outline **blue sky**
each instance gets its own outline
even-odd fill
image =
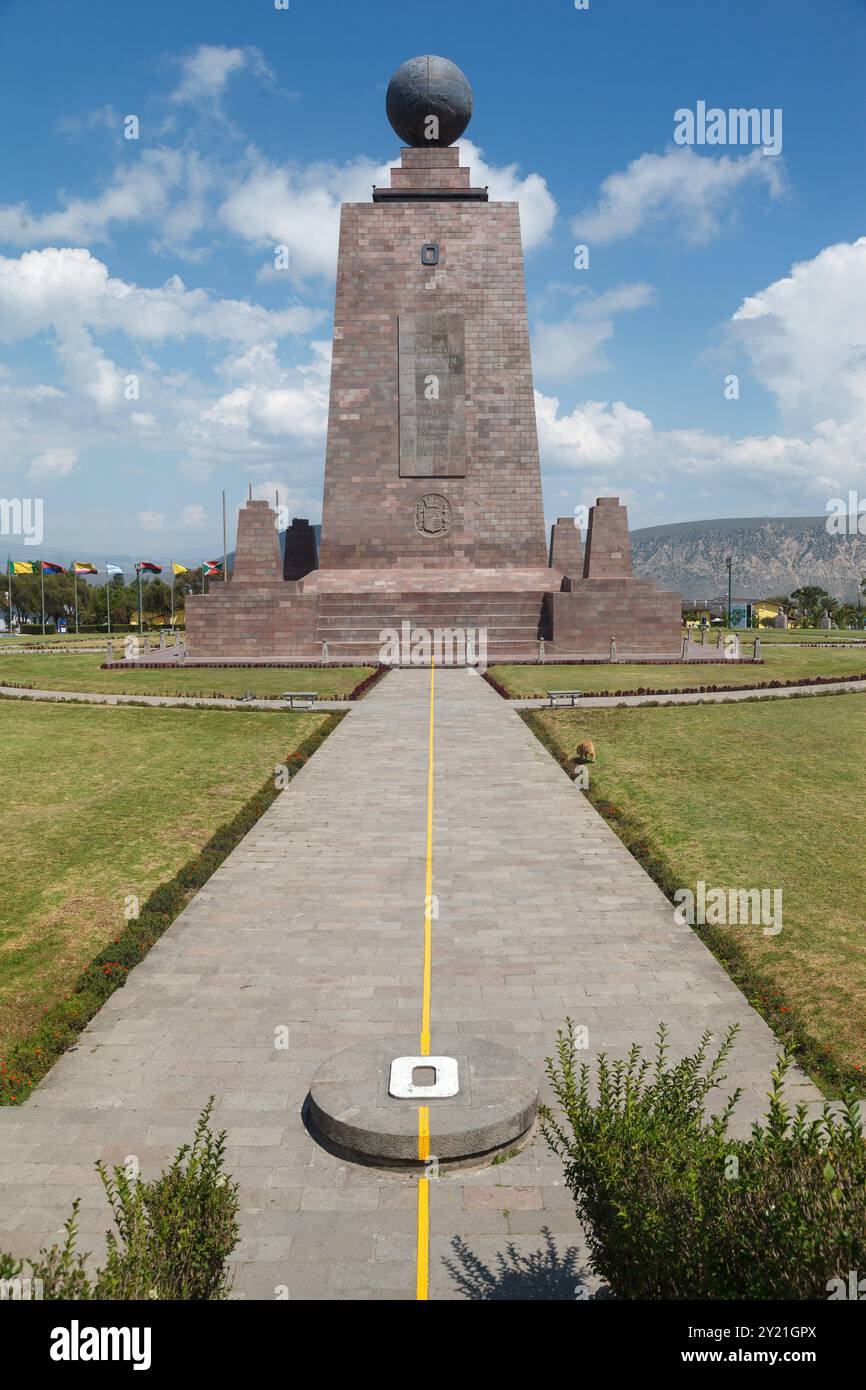
[[[582,12],[569,0],[438,0],[435,7],[377,0],[291,0],[287,12],[259,2],[19,3],[0,3],[0,114],[6,134],[0,164],[0,494],[44,498],[45,550],[190,557],[221,549],[220,489],[234,512],[249,485],[315,521],[320,515],[338,204],[365,198],[400,148],[384,117],[384,91],[393,69],[414,54],[439,51],[463,66],[474,88],[475,116],[461,144],[476,181],[521,202],[547,516],[565,515],[603,491],[625,498],[633,527],[709,516],[823,514],[828,498],[866,487],[866,112],[863,105],[866,5],[860,0],[728,0],[724,6],[690,0],[595,0]],[[674,144],[675,110],[706,106],[782,109],[781,154],[740,145],[685,147]],[[274,245],[290,247],[290,269],[273,270]],[[589,246],[589,270],[574,269],[575,244]],[[124,139],[126,116],[139,117],[139,139]],[[726,399],[724,380],[738,375],[739,398]]]

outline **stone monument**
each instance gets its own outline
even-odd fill
[[[585,551],[573,521],[559,518],[546,546],[518,203],[493,201],[473,180],[454,144],[472,115],[472,92],[463,72],[447,59],[426,56],[402,65],[389,84],[385,109],[396,132],[406,142],[389,186],[374,188],[370,202],[342,205],[321,539],[318,557],[297,520],[287,534],[285,571],[281,574],[273,514],[265,502],[249,502],[241,512],[234,574],[229,583],[187,601],[190,658],[206,660],[316,659],[325,640],[332,660],[376,660],[384,629],[402,627],[486,629],[488,657],[536,659],[540,637],[546,640],[546,657],[608,655],[612,633],[622,656],[678,656],[680,648],[681,599],[633,576],[626,513],[616,498],[600,498],[590,512]]]

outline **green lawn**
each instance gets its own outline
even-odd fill
[[[143,903],[156,886],[172,876],[263,785],[275,767],[328,717],[314,714],[223,711],[37,704],[0,701],[0,800],[3,806],[3,853],[0,859],[0,1056],[31,1027],[43,1010],[66,993],[80,970],[124,925],[124,899],[132,893]]]
[[[734,947],[756,979],[766,981],[764,1010],[810,1044],[806,1063],[820,1081],[824,1058],[828,1076],[835,1066],[855,1078],[866,1069],[866,855],[866,695],[854,694],[742,704],[539,712],[530,719],[571,757],[582,737],[594,740],[598,761],[590,770],[590,796],[611,802],[644,825],[679,886],[694,888],[698,879],[713,887],[783,889],[783,931],[768,939],[757,926],[719,928],[724,949]]]
[[[4,654],[0,647],[0,684],[9,683],[45,689],[99,693],[205,696],[239,696],[251,690],[261,697],[274,697],[290,689],[317,691],[322,697],[338,698],[346,696],[375,668],[364,666],[323,668],[189,668],[181,671],[168,665],[165,670],[101,670],[102,654]]]
[[[759,665],[729,663],[707,664],[697,662],[668,665],[615,664],[565,665],[499,665],[490,667],[490,675],[498,681],[515,697],[544,697],[548,689],[575,688],[588,693],[601,690],[633,690],[644,688],[668,690],[705,685],[743,685],[816,676],[866,676],[866,649],[830,651],[799,648],[765,650],[763,663]]]

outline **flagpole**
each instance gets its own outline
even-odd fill
[[[226,527],[226,498],[225,489],[222,492],[222,513],[223,535],[224,559],[224,581],[227,581],[227,550]]]
[[[75,561],[73,559],[74,583],[75,620],[75,627],[76,635],[79,635],[78,597],[77,583],[78,575]]]
[[[107,615],[107,635],[109,639],[111,635],[111,622],[110,599],[110,587],[111,577],[108,570],[108,561],[106,556],[106,593]]]
[[[174,571],[174,562],[170,559],[169,565],[170,573],[171,603],[171,629],[174,630],[174,582],[175,578]]]
[[[141,563],[140,560],[137,566],[138,576],[139,604],[139,620],[138,627],[139,635],[143,634],[143,619],[142,596],[142,577]]]
[[[41,595],[42,617],[42,635],[45,636],[46,632],[45,606],[44,583],[44,561],[40,560]]]
[[[11,554],[8,558],[7,569],[7,577],[8,589],[7,594],[8,598],[9,618],[9,636],[12,637],[12,605],[13,601],[12,592],[12,561]]]

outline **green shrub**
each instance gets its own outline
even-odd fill
[[[866,1273],[866,1152],[857,1100],[848,1092],[837,1117],[825,1104],[821,1118],[808,1122],[804,1105],[791,1114],[782,1090],[792,1058],[782,1053],[773,1074],[765,1125],[754,1125],[749,1140],[732,1139],[727,1130],[740,1093],[735,1092],[715,1117],[706,1116],[706,1100],[724,1079],[723,1070],[737,1030],[732,1027],[712,1061],[708,1059],[711,1033],[705,1034],[696,1052],[669,1066],[666,1028],[661,1027],[654,1062],[635,1045],[623,1061],[599,1057],[594,1091],[587,1064],[577,1065],[573,1025],[558,1034],[556,1059],[548,1059],[547,1072],[560,1112],[543,1107],[543,1133],[564,1164],[565,1176],[589,1242],[592,1267],[618,1297],[637,1299],[826,1299],[829,1282],[858,1269]]]
[[[182,1145],[168,1170],[150,1182],[132,1178],[121,1165],[109,1172],[102,1163],[96,1164],[113,1212],[116,1230],[107,1234],[107,1261],[92,1281],[86,1271],[87,1256],[76,1252],[78,1200],[65,1224],[66,1238],[63,1245],[41,1250],[35,1260],[30,1261],[29,1279],[42,1281],[42,1299],[60,1300],[81,1299],[134,1300],[148,1299],[217,1301],[228,1298],[231,1282],[227,1261],[238,1240],[238,1189],[224,1173],[225,1131],[215,1135],[210,1128],[213,1096],[199,1118],[192,1144]],[[21,1275],[23,1264],[0,1252],[0,1277],[15,1279]]]

